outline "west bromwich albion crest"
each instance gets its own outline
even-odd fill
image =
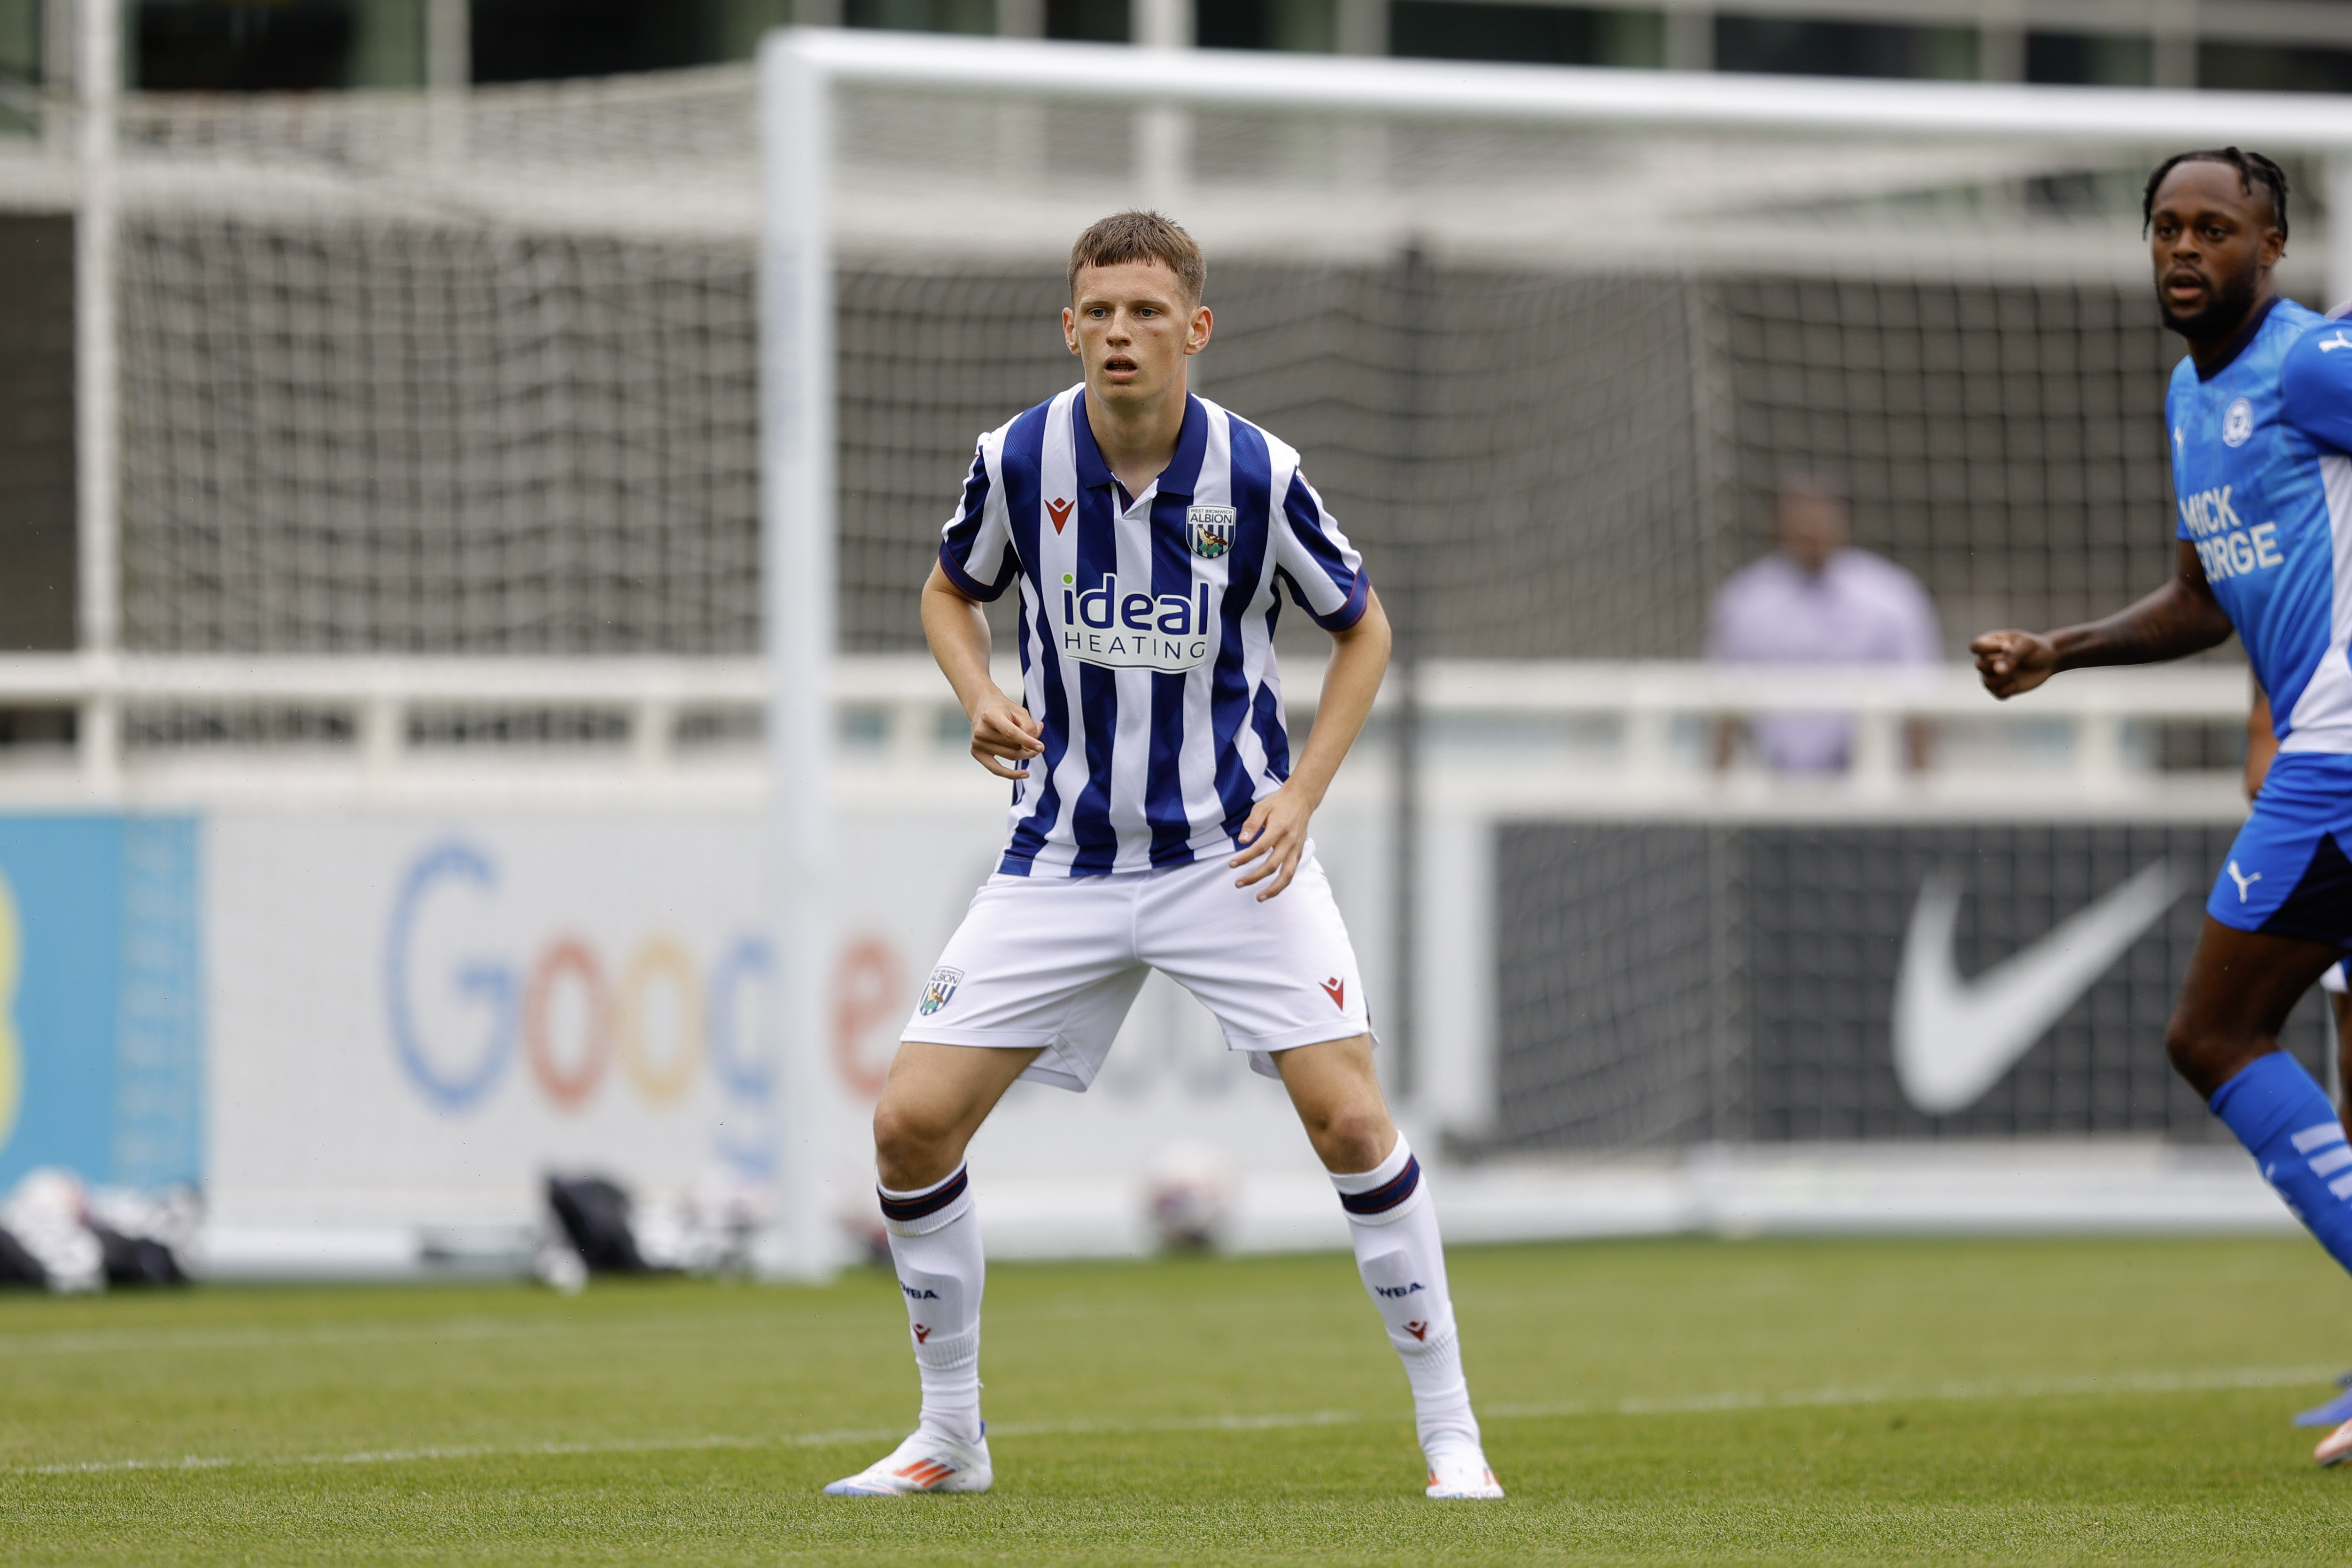
[[[950,1001],[963,974],[963,971],[949,966],[940,966],[934,970],[926,985],[919,1008],[920,1015],[927,1016],[937,1013]]]
[[[1237,509],[1231,507],[1191,506],[1187,512],[1188,545],[1195,555],[1205,560],[1215,560],[1226,554],[1234,543],[1237,524]]]

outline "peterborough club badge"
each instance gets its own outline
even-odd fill
[[[964,973],[953,967],[941,966],[934,970],[925,987],[919,1008],[919,1013],[926,1016],[936,1014],[950,1001]]]
[[[1237,522],[1237,509],[1232,507],[1192,506],[1187,510],[1188,544],[1192,553],[1204,560],[1214,560],[1224,556],[1233,546]]]

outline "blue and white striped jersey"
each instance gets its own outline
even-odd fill
[[[1283,784],[1291,766],[1272,637],[1279,610],[1276,583],[1323,628],[1342,631],[1362,616],[1370,590],[1359,556],[1301,473],[1297,451],[1208,400],[1190,395],[1175,456],[1151,489],[1127,503],[1089,429],[1081,386],[1069,389],[981,438],[960,510],[946,524],[940,559],[945,574],[965,595],[987,602],[1021,580],[1019,641],[1025,706],[1043,722],[1043,750],[1014,790],[1002,871],[1013,875],[1086,876],[1190,863],[1206,853],[1228,854],[1254,803]]]

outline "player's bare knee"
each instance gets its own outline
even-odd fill
[[[897,1190],[908,1190],[938,1178],[928,1173],[941,1160],[953,1131],[938,1120],[886,1095],[876,1110],[873,1123],[877,1171],[885,1185]]]
[[[2207,1033],[2176,1015],[2168,1024],[2164,1042],[2168,1058],[2176,1072],[2193,1082],[2198,1078],[2209,1047]]]
[[[1394,1132],[1389,1119],[1377,1106],[1349,1106],[1337,1108],[1307,1120],[1309,1137],[1328,1170],[1346,1173],[1370,1170],[1377,1166],[1387,1152]]]
[[[2273,1047],[2268,1042],[2241,1037],[2234,1033],[2176,1014],[2168,1026],[2165,1041],[2168,1058],[2176,1071],[2201,1095],[2210,1096],[2253,1058]]]

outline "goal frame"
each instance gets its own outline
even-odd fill
[[[822,1193],[823,1153],[813,1116],[821,1100],[831,906],[837,584],[832,192],[832,112],[836,86],[972,90],[1137,109],[1249,108],[1485,124],[2011,141],[2096,146],[2150,142],[2191,146],[2239,142],[2322,157],[2333,231],[2325,237],[2329,298],[2352,298],[2352,104],[2312,95],[1790,78],[1170,49],[1146,63],[1133,47],[790,27],[762,39],[758,68],[762,207],[759,265],[762,560],[771,830],[768,861],[776,983],[771,1043],[780,1065],[779,1247],[770,1268],[781,1277],[822,1279],[836,1267],[838,1244]]]

